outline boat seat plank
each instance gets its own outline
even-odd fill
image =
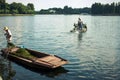
[[[47,56],[45,57],[37,59],[39,60],[42,61],[40,60],[47,62],[57,61],[57,62],[62,60],[54,56]]]
[[[53,66],[58,66],[65,63],[62,62],[65,62],[60,59],[54,56],[50,56],[52,55],[48,56],[41,58],[39,58],[35,61],[40,63],[42,63],[40,62]]]
[[[20,48],[15,47],[17,48],[12,48],[10,52],[15,52]]]

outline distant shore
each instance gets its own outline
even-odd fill
[[[119,14],[90,14],[93,16],[120,16]]]
[[[28,16],[41,15],[85,15],[98,16],[120,16],[120,15],[116,14],[0,14],[0,16]]]
[[[0,14],[0,16],[32,16],[36,14],[34,14]]]

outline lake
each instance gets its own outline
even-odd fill
[[[8,26],[12,32],[13,36],[13,43],[19,46],[23,46],[27,48],[47,53],[57,55],[68,60],[69,62],[68,64],[63,66],[62,69],[49,72],[43,72],[30,69],[15,63],[11,61],[6,60],[0,57],[0,66],[5,66],[1,68],[3,77],[7,80],[7,78],[11,79],[12,80],[120,80],[120,30],[120,16],[101,16],[81,15],[36,15],[32,16],[1,16],[0,19],[0,49],[6,47],[6,40],[4,36],[3,26]],[[88,29],[87,32],[80,34],[74,33],[70,33],[70,31],[73,27],[73,24],[77,22],[78,18],[79,16],[85,24],[87,24]]]

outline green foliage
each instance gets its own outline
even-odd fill
[[[27,6],[28,10],[33,10],[34,12],[34,5],[30,3],[28,3]]]
[[[26,50],[24,48],[20,48],[19,51],[18,49],[16,53],[18,53],[22,55],[30,55],[30,53]]]
[[[21,57],[26,58],[31,60],[36,57],[34,57],[34,56],[29,53],[26,49],[22,48],[21,48],[17,50],[15,54],[14,52],[15,55]]]
[[[91,13],[91,9],[86,7],[87,8],[77,8],[73,9],[72,7],[64,6],[63,10],[62,8],[55,8],[43,9],[36,13],[43,14],[77,14],[86,13],[90,14]]]
[[[19,13],[18,10],[14,10],[16,9],[10,11],[12,12],[10,13],[14,14],[18,14]]]
[[[9,42],[8,44],[7,42],[7,47],[10,48],[14,48],[15,46],[13,43]]]
[[[55,8],[43,9],[38,12],[35,13],[40,14],[77,14],[86,13],[96,15],[107,14],[105,15],[111,14],[120,15],[120,2],[116,3],[106,4],[96,3],[92,4],[91,8],[86,8],[88,7],[84,8],[74,8],[66,6],[65,5],[63,9],[61,8]],[[26,4],[28,5],[23,5],[22,3],[18,3],[14,2],[10,4],[6,3],[6,0],[0,0],[0,14],[34,14],[35,12],[34,5],[31,3]]]
[[[14,54],[13,52],[14,55],[25,58],[32,60],[34,59],[32,58],[36,58],[28,52],[25,48],[19,48]],[[7,46],[9,49],[12,49],[16,47],[13,43],[8,43]]]
[[[116,3],[107,4],[95,3],[92,5],[91,11],[93,15],[97,15],[102,14],[111,15],[109,14],[113,15],[111,14],[116,15],[114,14],[120,15],[120,2],[118,3],[114,4]]]
[[[40,14],[51,14],[50,10],[43,10],[43,8],[40,12]]]
[[[5,0],[0,0],[0,3],[5,3]]]
[[[120,2],[116,3],[106,4],[96,3],[92,4],[91,8],[86,7],[84,8],[74,8],[66,6],[65,5],[63,9],[61,8],[55,8],[43,9],[36,13],[41,14],[79,14],[86,13],[96,15],[105,15],[103,14],[108,15],[120,15]],[[52,11],[54,12],[51,12]]]
[[[32,10],[28,10],[27,13],[29,14],[33,14],[36,13]]]
[[[34,14],[35,10],[34,12],[34,5],[32,3],[28,3],[27,6],[23,5],[22,3],[18,3],[14,2],[10,4],[6,3],[6,1],[4,0],[0,0],[0,14]]]
[[[2,9],[1,11],[0,9],[0,13],[4,14],[4,10]]]

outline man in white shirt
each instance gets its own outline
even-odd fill
[[[12,39],[12,34],[8,27],[4,27],[5,34],[7,42],[10,42]]]

